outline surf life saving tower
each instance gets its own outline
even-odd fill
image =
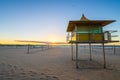
[[[113,22],[115,22],[115,20],[90,20],[85,17],[84,14],[83,14],[80,20],[73,21],[69,21],[67,29],[68,34],[67,37],[67,42],[70,43],[71,43],[72,61],[73,59],[73,44],[76,44],[76,68],[80,67],[78,65],[78,44],[87,43],[89,44],[90,56],[90,60],[92,60],[91,55],[91,45],[92,43],[96,43],[96,44],[100,43],[102,44],[103,58],[103,64],[105,69],[106,67],[105,54],[104,43],[117,42],[119,41],[112,41],[111,36],[112,38],[111,33],[113,32],[117,32],[115,31],[103,31],[103,27]]]

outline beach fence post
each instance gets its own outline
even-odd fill
[[[102,43],[102,47],[103,53],[103,67],[106,68],[106,63],[105,52],[104,43]]]
[[[78,43],[76,43],[76,68],[78,68]]]
[[[71,50],[72,60],[73,62],[73,43],[71,43]]]
[[[28,43],[27,50],[27,54],[29,54],[30,47]]]
[[[90,62],[92,59],[92,55],[91,52],[92,54],[91,50],[92,52],[91,47],[91,43],[89,43],[89,48],[90,52],[89,50],[90,54]]]

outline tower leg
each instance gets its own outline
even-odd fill
[[[116,49],[115,44],[113,47],[114,51],[114,56],[116,53]]]
[[[102,43],[103,53],[103,67],[106,68],[106,63],[105,52],[104,43]]]
[[[89,47],[90,53],[90,62],[92,60],[92,56],[91,51],[92,53],[91,47],[91,43],[89,43]]]
[[[73,60],[73,43],[71,43],[71,52],[72,62]]]
[[[76,43],[76,68],[78,68],[78,43]]]

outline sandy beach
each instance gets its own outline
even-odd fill
[[[30,49],[30,53],[29,54],[25,53],[27,52],[27,49],[25,48],[0,48],[0,80],[120,80],[120,48],[117,48],[116,50],[116,54],[114,55],[112,49],[106,49],[106,57],[107,69],[103,69],[102,60],[103,59],[102,50],[100,49],[93,49],[92,52],[92,61],[89,61],[89,50],[86,48],[79,48],[79,60],[80,58],[79,65],[79,69],[76,69],[75,63],[76,62],[71,60],[71,50],[70,46],[56,46],[58,47],[53,47],[49,49],[41,50],[40,48],[34,49]],[[75,49],[74,52],[75,54]]]

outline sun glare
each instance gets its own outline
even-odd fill
[[[54,39],[53,37],[50,41],[53,43],[57,42],[56,41],[55,37]]]

